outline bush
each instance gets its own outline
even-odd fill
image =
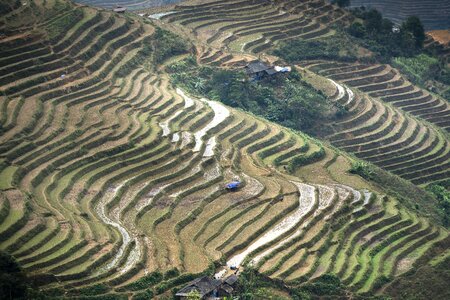
[[[295,71],[258,81],[250,81],[243,72],[236,70],[225,70],[212,67],[198,66],[194,58],[190,57],[186,59],[167,66],[167,71],[171,74],[172,82],[176,85],[180,86],[192,93],[202,95],[210,99],[220,101],[227,105],[245,110],[288,127],[295,129],[304,130],[310,128],[328,114],[331,110],[331,105],[323,94],[302,81],[299,73]]]
[[[368,180],[373,180],[375,176],[375,173],[372,167],[368,163],[360,161],[355,161],[357,162],[353,162],[350,171],[350,173],[359,175],[364,178]]]
[[[153,45],[154,61],[157,65],[161,63],[168,58],[172,56],[178,55],[187,52],[188,48],[187,43],[183,39],[169,31],[157,27],[153,39]]]
[[[351,43],[349,38],[342,34],[340,34],[335,36],[318,40],[314,40],[310,41],[306,40],[292,40],[281,43],[272,53],[290,62],[297,62],[302,60],[323,59],[328,59],[344,61],[352,61],[357,59],[357,53],[353,43]]]
[[[432,184],[427,186],[426,190],[432,193],[436,198],[438,200],[439,206],[443,214],[443,222],[444,226],[449,227],[450,225],[450,192],[444,187],[440,185],[436,184]]]
[[[356,21],[347,28],[347,33],[351,36],[356,37],[355,42],[360,45],[374,52],[381,61],[389,62],[392,57],[397,56],[410,56],[418,54],[422,50],[425,34],[420,20],[416,17],[409,17],[405,20],[400,28],[395,26],[392,21],[384,18],[380,12],[374,9],[367,10],[358,8],[352,10],[353,15],[357,18],[362,20],[362,24]]]
[[[440,68],[439,63],[437,59],[424,54],[419,55],[414,57],[409,58],[405,57],[398,57],[394,58],[392,62],[395,67],[399,69],[412,81],[419,84],[424,84],[428,80],[436,78],[439,73]]]

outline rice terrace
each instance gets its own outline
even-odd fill
[[[368,299],[450,299],[450,34],[445,1],[412,1],[404,12],[401,3],[391,11],[384,0],[382,12],[343,0],[198,0],[176,1],[125,0],[0,0],[0,299]],[[424,26],[420,18],[408,14],[419,10],[425,13]],[[440,12],[432,7],[444,2]]]

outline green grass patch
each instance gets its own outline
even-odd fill
[[[0,189],[8,189],[13,187],[12,182],[13,176],[16,171],[19,168],[15,166],[9,166],[7,167],[1,171],[0,176]]]

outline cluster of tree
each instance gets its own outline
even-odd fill
[[[20,7],[21,5],[21,4],[20,0],[3,0],[1,1],[0,2],[0,15],[3,15],[8,13]]]
[[[411,56],[417,54],[422,50],[425,37],[424,28],[419,18],[414,16],[409,17],[398,27],[394,25],[392,21],[383,17],[381,13],[375,9],[366,10],[364,7],[351,10],[358,19],[362,19],[362,23],[356,20],[347,30],[349,34],[357,38],[362,45],[376,53],[382,58],[388,60],[392,57],[399,56]]]
[[[152,44],[153,56],[155,64],[159,64],[170,57],[181,54],[186,53],[189,47],[185,40],[176,35],[169,31],[163,29],[157,26],[153,37]]]
[[[350,0],[332,0],[331,2],[332,4],[336,4],[340,7],[346,7],[350,6]]]
[[[169,66],[168,70],[171,75],[173,83],[183,87],[193,93],[202,95],[211,99],[220,101],[227,105],[245,110],[288,127],[298,130],[306,130],[319,121],[330,111],[331,106],[324,95],[302,81],[298,72],[294,70],[286,75],[280,74],[258,81],[251,81],[243,71],[223,69],[197,65],[193,57],[186,60],[181,61]]]
[[[15,260],[12,256],[5,252],[0,251],[0,299],[8,300],[17,299],[45,299],[44,295],[43,295],[37,290],[32,287],[30,281],[27,277],[20,266]]]
[[[408,79],[416,84],[423,86],[434,92],[442,94],[443,98],[450,99],[450,88],[447,88],[450,84],[450,68],[445,64],[441,62],[435,57],[430,56],[426,54],[421,54],[413,57],[397,57],[392,59],[392,64],[404,74],[408,77]],[[444,88],[437,88],[438,85],[434,82],[439,82]],[[447,87],[446,91],[445,91],[445,87]]]
[[[289,62],[297,62],[303,60],[326,59],[345,61],[353,61],[357,59],[357,51],[354,44],[348,36],[342,35],[334,35],[334,36],[318,40],[289,40],[282,43],[273,51],[273,54],[280,57]]]
[[[434,184],[427,186],[427,190],[433,194],[436,198],[438,200],[439,206],[442,211],[443,216],[443,220],[444,226],[449,227],[450,227],[450,191],[443,186],[438,184]]]

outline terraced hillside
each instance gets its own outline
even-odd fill
[[[442,59],[442,61],[446,62],[449,67],[450,65],[450,40],[449,42],[450,30],[445,30],[447,31],[441,30],[443,31],[435,31],[430,33],[426,35],[426,38],[424,47],[430,52],[436,55]]]
[[[449,20],[450,5],[448,1],[442,0],[419,0],[421,1],[393,0],[388,1],[384,0],[354,0],[350,2],[352,7],[359,7],[364,6],[368,8],[375,8],[383,13],[388,18],[397,24],[401,24],[401,22],[409,16],[419,16],[427,30],[440,29],[446,29],[450,28],[450,18]]]
[[[7,34],[0,41],[0,125],[0,249],[11,253],[27,272],[38,277],[42,287],[54,296],[84,297],[109,294],[110,299],[146,299],[166,293],[201,274],[213,274],[222,260],[229,266],[249,262],[263,274],[284,280],[289,286],[297,286],[324,273],[337,273],[351,289],[357,292],[372,291],[381,276],[397,276],[409,270],[416,262],[427,263],[435,245],[449,245],[448,231],[429,219],[405,208],[395,197],[387,196],[381,187],[374,186],[357,176],[348,174],[352,159],[312,138],[216,102],[192,96],[172,86],[163,67],[154,64],[155,27],[130,16],[119,16],[110,12],[72,5],[66,1],[46,0],[18,7],[3,17],[1,25]],[[226,183],[237,179],[244,184],[237,192],[228,192],[223,188]]]
[[[92,6],[106,8],[110,9],[118,6],[122,6],[130,10],[140,10],[149,8],[162,6],[174,4],[183,1],[181,0],[76,0],[75,3],[86,4]]]
[[[199,47],[201,59],[207,63],[225,64],[243,52],[258,53],[268,50],[281,41],[297,38],[306,39],[314,39],[334,34],[334,30],[329,26],[342,22],[346,22],[350,19],[347,13],[323,0],[295,1],[280,0],[274,1],[265,1],[246,0],[242,1],[214,1],[199,5],[179,4],[174,11],[161,17],[162,21],[169,22],[194,35],[198,41],[207,41],[199,43],[204,47]]]
[[[312,71],[331,79],[336,91],[333,100],[346,106],[350,111],[346,117],[340,120],[331,122],[328,131],[321,129],[318,135],[329,140],[335,145],[417,184],[425,184],[435,181],[444,180],[449,177],[449,151],[448,132],[450,128],[449,102],[434,94],[412,84],[401,75],[399,71],[389,65],[350,63],[341,63],[330,61],[299,62],[299,69],[307,67]],[[344,24],[352,18],[345,12],[325,2],[313,1],[290,2],[284,1],[269,2],[237,1],[216,1],[199,6],[179,5],[175,11],[162,17],[163,22],[168,22],[200,41],[206,39],[209,47],[199,42],[199,62],[224,66],[241,66],[247,61],[256,59],[255,54],[262,55],[273,61],[279,59],[267,55],[277,43],[291,39],[318,40],[333,34],[332,24]]]
[[[404,79],[399,72],[388,65],[368,65],[324,62],[310,62],[305,64],[310,69],[329,78],[330,82],[335,86],[336,92],[333,99],[345,107],[350,112],[337,122],[331,122],[329,130],[321,130],[321,134],[330,140],[333,144],[400,176],[411,181],[416,184],[422,184],[432,181],[444,180],[449,177],[449,162],[450,164],[448,133],[450,122],[450,112],[448,102],[430,93],[416,87]],[[353,90],[347,86],[358,88]],[[437,127],[427,122],[433,122]],[[334,80],[339,80],[342,84],[338,83]],[[440,131],[442,127],[446,132]]]

